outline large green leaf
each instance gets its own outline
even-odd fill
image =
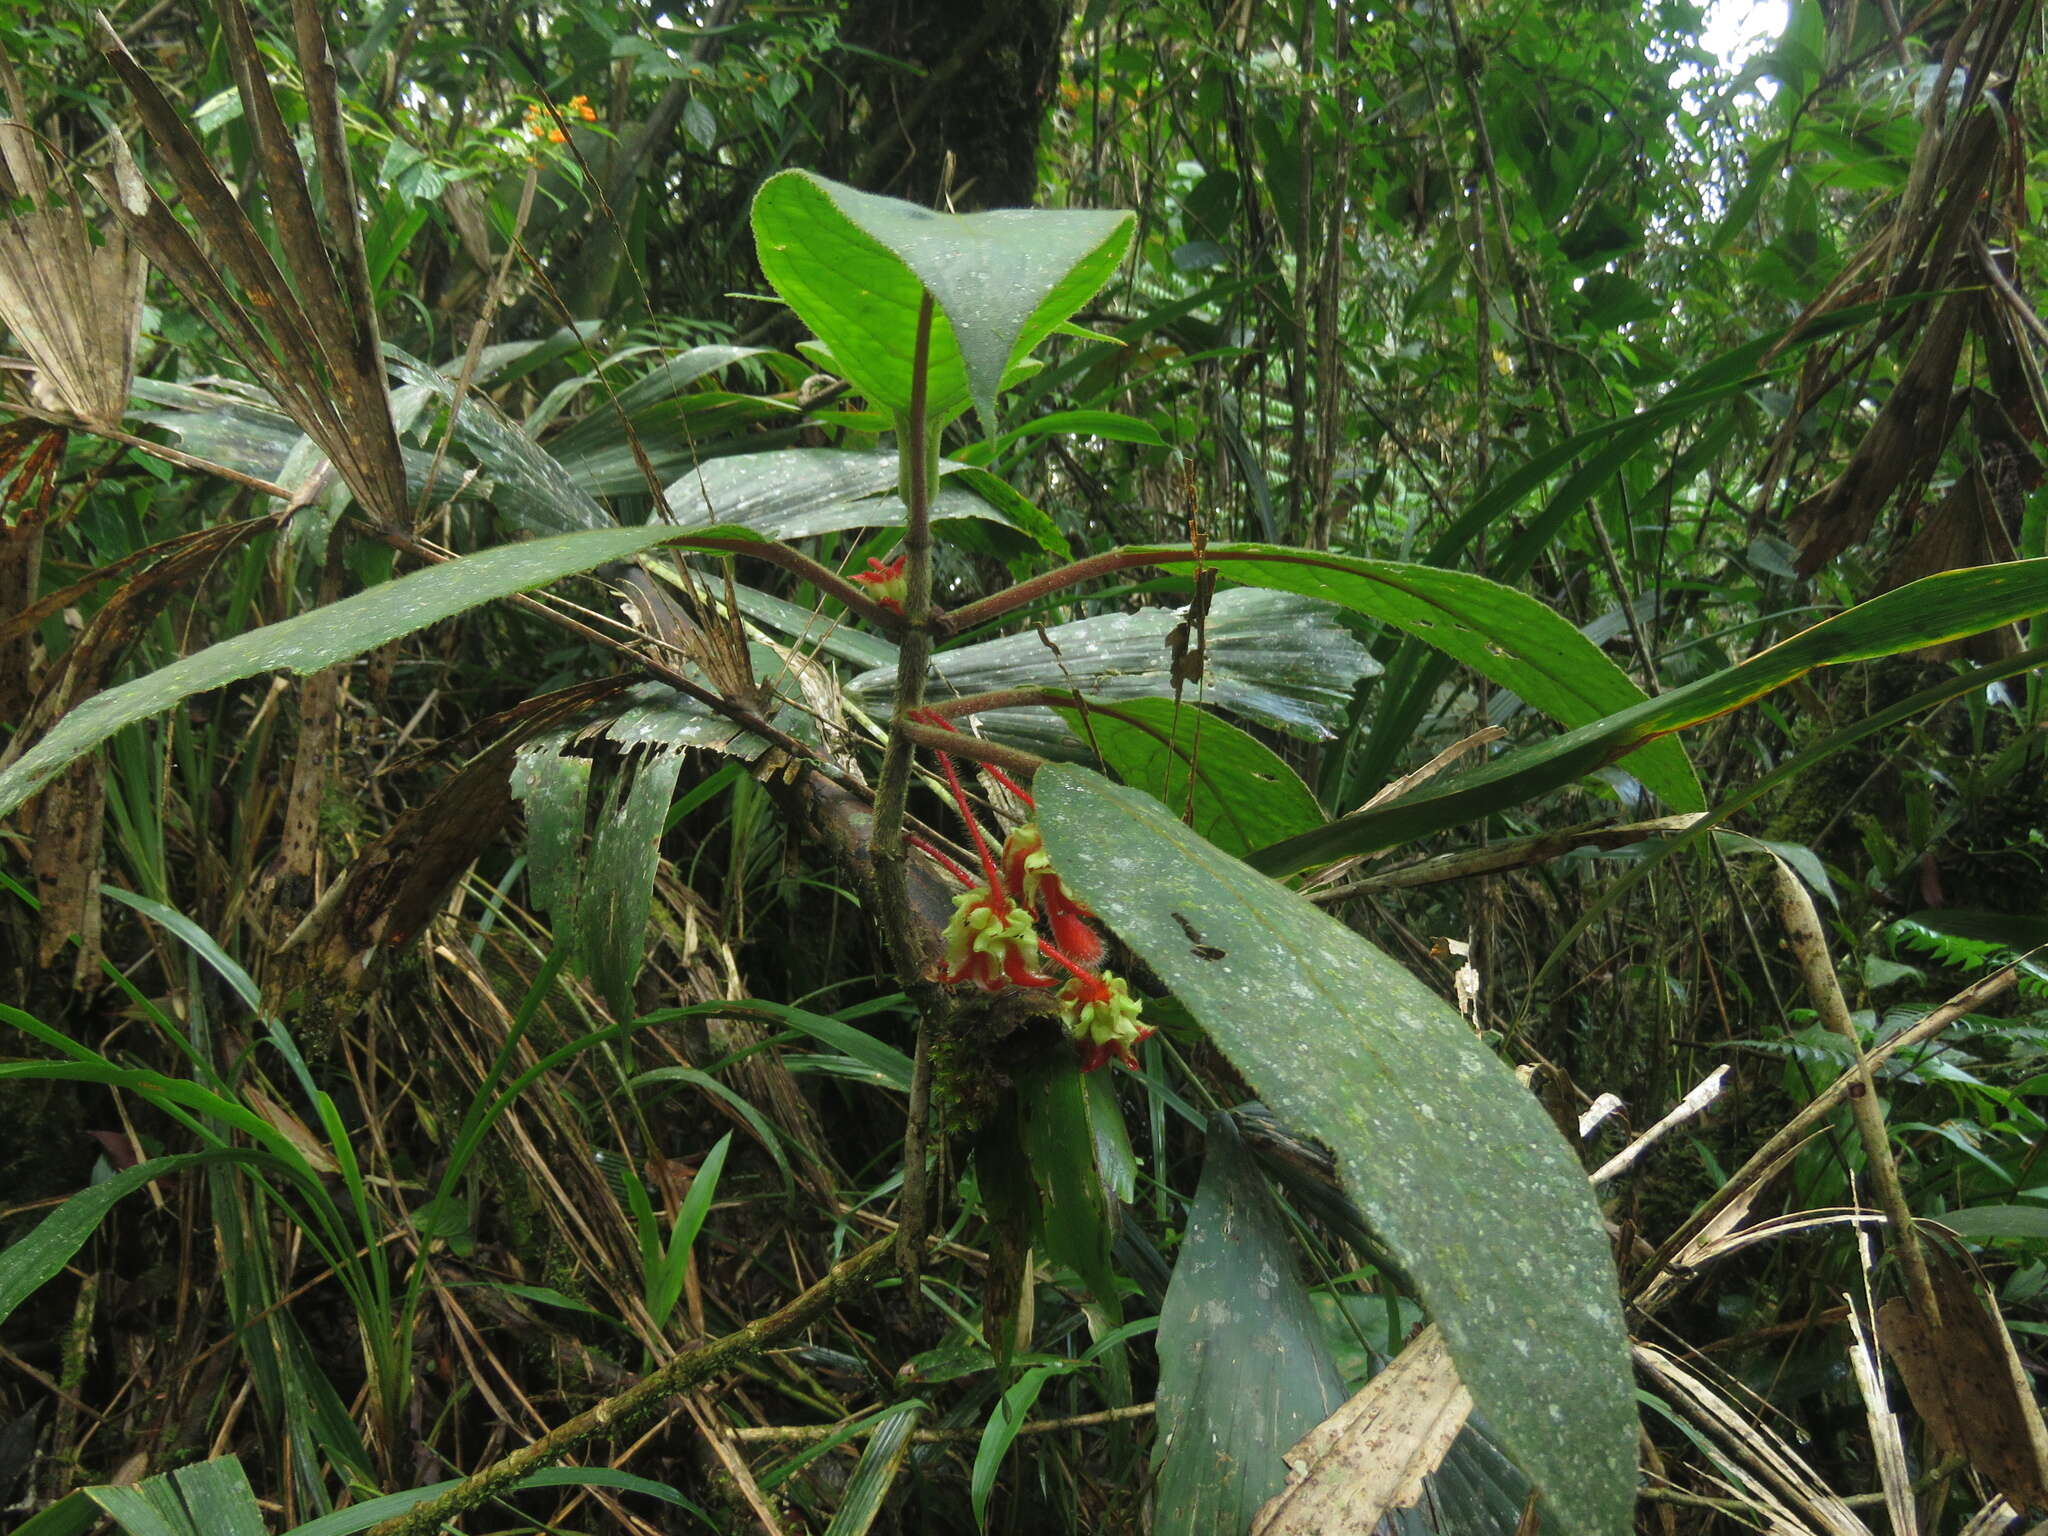
[[[1288,1229],[1226,1116],[1210,1122],[1205,1165],[1159,1319],[1155,1509],[1157,1536],[1239,1536],[1264,1502],[1285,1485],[1287,1450],[1345,1400],[1345,1388],[1299,1276]]]
[[[1039,820],[1055,867],[1187,1006],[1278,1117],[1331,1147],[1350,1192],[1445,1334],[1462,1378],[1504,1447],[1549,1501],[1562,1530],[1582,1536],[1615,1536],[1627,1530],[1633,1501],[1635,1426],[1626,1349],[1606,1237],[1588,1181],[1540,1107],[1453,1011],[1399,965],[1336,920],[1201,839],[1148,797],[1074,766],[1051,765],[1036,777]]]
[[[1312,792],[1280,757],[1250,734],[1188,702],[1178,705],[1170,699],[1133,699],[1111,706],[1059,711],[1070,727],[1099,751],[1104,761],[1124,782],[1149,791],[1174,808],[1191,807],[1190,825],[1221,848],[1237,855],[1323,825],[1326,819]]]
[[[1258,851],[1250,862],[1275,876],[1396,845],[1450,826],[1467,824],[1572,781],[1667,735],[1725,714],[1824,666],[1881,657],[1947,642],[2048,611],[2048,558],[1946,572],[1918,581],[1845,611],[1721,672],[1456,777],[1444,788],[1411,795]]]
[[[1614,662],[1567,621],[1528,595],[1471,573],[1416,564],[1372,560],[1264,545],[1208,546],[1204,558],[1232,580],[1327,601],[1401,629],[1521,697],[1528,704],[1569,727],[1582,726],[1644,701],[1645,695]],[[1705,801],[1687,760],[1675,742],[1653,746],[1632,767],[1642,782],[1678,812],[1702,809]],[[1197,559],[1189,549],[1168,547],[1127,551],[1161,565],[1189,565]]]
[[[830,352],[839,369],[876,404],[900,416],[910,408],[916,317],[927,289],[935,302],[926,402],[934,420],[972,399],[989,433],[996,430],[995,397],[1009,369],[1094,294],[1114,271],[1131,239],[1134,218],[1125,212],[1006,210],[961,215],[937,213],[910,203],[864,192],[794,169],[771,178],[756,196],[752,215],[761,269],[780,294]]]
[[[278,668],[307,675],[476,606],[630,557],[665,542],[690,543],[670,527],[598,529],[492,548],[387,582],[305,614],[242,633],[139,678],[94,695],[66,714],[47,734],[0,775],[0,816],[6,815],[56,773],[118,731],[191,697]],[[754,539],[743,529],[693,530]]]

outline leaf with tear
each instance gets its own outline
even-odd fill
[[[1376,674],[1377,665],[1327,604],[1294,596],[1245,588],[1218,593],[1208,619],[1209,658],[1203,703],[1233,712],[1301,739],[1327,740],[1344,720],[1356,682]],[[1016,688],[1070,688],[1104,701],[1174,696],[1169,640],[1179,618],[1172,608],[1147,608],[1096,616],[943,651],[933,659],[933,696],[974,694]],[[1082,751],[1081,741],[1049,711],[1009,710],[972,717],[989,735],[1027,745],[1052,745],[1063,756]],[[879,714],[894,691],[894,665],[862,673],[847,686],[856,699]]]
[[[1889,656],[1977,634],[2048,612],[2048,559],[2039,558],[1928,576],[1835,615],[1735,665],[1496,760],[1448,782],[1338,819],[1327,826],[1258,851],[1251,862],[1276,876],[1402,843],[1454,825],[1468,824],[1573,781],[1668,735],[1732,712],[1822,667]]]
[[[1203,558],[1230,580],[1334,603],[1419,638],[1569,728],[1605,718],[1645,701],[1645,695],[1620,668],[1568,621],[1525,593],[1473,573],[1414,564],[1248,544],[1209,546]],[[1676,811],[1703,809],[1703,794],[1679,744],[1671,741],[1649,743],[1631,761],[1630,770]],[[1118,557],[1145,557],[1164,566],[1200,563],[1189,549],[1121,550]]]
[[[663,497],[681,526],[711,523],[744,527],[765,537],[790,539],[861,527],[902,527],[906,517],[904,506],[897,494],[898,461],[894,454],[830,449],[787,449],[769,453],[733,455],[710,459],[666,487]],[[971,517],[1007,522],[987,501],[961,486],[942,481],[934,499],[933,516],[938,519]],[[963,467],[941,460],[941,476]]]
[[[1054,864],[1080,897],[1149,964],[1282,1120],[1323,1141],[1336,1155],[1343,1182],[1444,1333],[1461,1376],[1498,1441],[1542,1493],[1562,1529],[1585,1536],[1626,1532],[1634,1499],[1636,1420],[1609,1244],[1586,1176],[1540,1107],[1447,1004],[1358,934],[1194,834],[1150,798],[1071,765],[1054,764],[1036,776],[1039,822]]]

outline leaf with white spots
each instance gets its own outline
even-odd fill
[[[1497,1440],[1543,1495],[1553,1516],[1547,1528],[1577,1536],[1620,1536],[1629,1529],[1634,1494],[1636,1425],[1628,1359],[1607,1240],[1586,1174],[1535,1101],[1447,1004],[1358,934],[1191,832],[1155,800],[1078,767],[1052,765],[1035,779],[1040,827],[1060,875],[1162,978],[1282,1121],[1325,1142],[1336,1155],[1346,1188],[1412,1282],[1448,1342],[1458,1373]]]

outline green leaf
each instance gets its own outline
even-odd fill
[[[978,1447],[970,1481],[970,1498],[977,1525],[986,1530],[988,1500],[1008,1450],[1046,1381],[1067,1367],[1041,1365],[1029,1369],[1006,1391],[986,1424]]]
[[[1998,1205],[1977,1207],[1950,1212],[1933,1218],[1974,1243],[2004,1240],[2048,1241],[2048,1207]]]
[[[78,1490],[31,1517],[14,1529],[14,1536],[84,1536],[103,1517],[100,1508],[88,1498],[85,1490]]]
[[[1139,1162],[1130,1142],[1128,1128],[1116,1094],[1116,1074],[1098,1071],[1087,1075],[1082,1080],[1095,1159],[1104,1187],[1115,1200],[1127,1205],[1135,1200]]]
[[[165,904],[144,896],[112,886],[101,885],[101,894],[129,907],[157,922],[181,940],[212,967],[254,1013],[261,1017],[264,1012],[259,989],[245,969],[225,953],[211,935],[188,917]]]
[[[1189,805],[1192,775],[1192,826],[1217,846],[1237,854],[1322,826],[1326,819],[1312,792],[1280,757],[1242,729],[1187,702],[1177,707],[1171,699],[1136,699],[1087,711],[1058,711],[1077,736],[1094,743],[1108,767],[1124,782],[1154,794],[1177,813]]]
[[[1113,1202],[1100,1169],[1083,1080],[1071,1051],[1061,1049],[1056,1060],[1019,1076],[1015,1088],[1020,1140],[1037,1193],[1036,1238],[1047,1257],[1074,1270],[1099,1304],[1114,1311],[1119,1303],[1110,1262]]]
[[[1205,558],[1231,580],[1327,601],[1403,630],[1476,671],[1568,727],[1583,725],[1643,701],[1646,695],[1603,652],[1557,613],[1521,592],[1471,573],[1415,564],[1381,561],[1248,544],[1208,547]],[[1643,783],[1679,812],[1703,809],[1705,801],[1681,748],[1670,742],[1653,748],[1632,768]],[[1196,559],[1189,549],[1136,550],[1160,564],[1192,564]]]
[[[458,1486],[462,1479],[449,1480],[368,1500],[291,1528],[284,1536],[351,1536]],[[711,1524],[710,1517],[671,1486],[607,1467],[555,1467],[543,1469],[519,1481],[513,1488],[582,1487],[603,1487],[652,1497],[685,1510]]]
[[[188,698],[274,669],[310,674],[474,607],[639,554],[665,542],[689,542],[670,527],[598,529],[491,548],[387,582],[300,616],[242,633],[139,678],[96,694],[68,712],[40,741],[0,774],[0,817],[8,814],[58,772],[116,732]]]
[[[1443,828],[1470,823],[1582,777],[1670,733],[1714,719],[1825,666],[1886,656],[1962,638],[2048,611],[2048,558],[1946,572],[1920,580],[1845,611],[1725,670],[1459,776],[1443,788],[1406,796],[1378,809],[1356,812],[1322,828],[1259,850],[1249,862],[1275,876],[1395,845]]]
[[[156,1158],[135,1165],[70,1197],[44,1218],[27,1235],[0,1251],[0,1322],[4,1320],[42,1285],[58,1274],[95,1231],[118,1201],[151,1180],[203,1162],[253,1155],[245,1152],[211,1151]]]
[[[639,752],[612,765],[590,843],[589,860],[576,904],[577,950],[616,1019],[633,1015],[632,988],[644,960],[646,931],[667,811],[684,756],[680,751]]]
[[[1089,409],[1077,409],[1050,413],[1028,421],[1004,434],[1000,440],[1004,444],[1051,435],[1087,436],[1160,448],[1170,446],[1151,423],[1117,412]]]
[[[826,1536],[865,1536],[880,1512],[911,1444],[911,1437],[927,1405],[919,1399],[897,1405],[876,1420],[869,1441],[845,1487],[843,1497],[827,1529]]]
[[[1258,1508],[1286,1484],[1285,1452],[1343,1402],[1347,1393],[1298,1272],[1288,1229],[1226,1116],[1211,1121],[1203,1171],[1159,1319],[1155,1507],[1157,1536],[1198,1536],[1247,1530]]]
[[[1444,1332],[1461,1377],[1504,1447],[1550,1502],[1562,1529],[1583,1536],[1614,1536],[1627,1530],[1634,1496],[1635,1426],[1628,1361],[1606,1235],[1586,1177],[1539,1106],[1448,1005],[1352,930],[1203,841],[1146,797],[1073,766],[1051,765],[1036,778],[1040,826],[1061,875],[1155,971],[1284,1122],[1323,1141],[1336,1154],[1345,1185]]]
[[[928,289],[935,303],[929,358],[927,408],[934,422],[972,399],[988,432],[996,432],[995,398],[1008,370],[1101,288],[1124,255],[1135,223],[1128,212],[1007,210],[961,215],[936,213],[910,203],[858,191],[807,172],[790,170],[771,178],[755,197],[752,216],[760,264],[776,290],[833,355],[839,368],[872,402],[900,416],[910,407],[914,337],[922,297]]]

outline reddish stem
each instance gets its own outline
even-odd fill
[[[1042,954],[1067,970],[1075,979],[1085,982],[1093,981],[1100,985],[1100,979],[1070,959],[1047,940],[1040,938],[1039,947]]]
[[[922,852],[964,885],[971,888],[976,883],[969,871],[920,835],[912,833],[905,838],[911,845]]]
[[[943,751],[936,751],[937,756],[962,818],[968,829],[982,864],[992,899],[1008,900],[999,869],[978,822],[972,811],[951,755]]]
[[[994,762],[979,762],[980,768],[1008,791],[1019,798],[1025,805],[1035,811],[1035,798]],[[914,721],[931,725],[955,735],[961,735],[959,728],[935,708],[927,707],[914,712],[910,718]]]

